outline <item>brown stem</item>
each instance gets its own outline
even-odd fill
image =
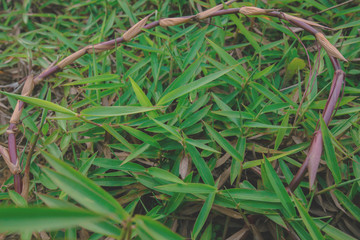
[[[10,160],[12,164],[16,166],[17,165],[19,164],[17,153],[16,141],[15,134],[16,124],[12,123],[11,123],[7,131],[8,135],[8,144]],[[15,173],[14,176],[14,183],[15,191],[20,194],[22,190],[21,183],[21,178],[20,173]]]
[[[315,181],[316,174],[323,148],[322,138],[322,134],[318,126],[313,136],[313,139],[309,148],[308,156],[307,157],[298,171],[289,185],[288,190],[292,192],[297,188],[304,176],[307,168],[309,169],[309,173],[310,187],[311,188]],[[329,56],[335,71],[329,96],[324,109],[322,116],[327,126],[330,122],[331,118],[335,109],[336,104],[339,98],[342,87],[344,83],[345,77],[345,73],[341,69],[339,61],[333,57]]]
[[[40,130],[41,132],[42,124],[39,128],[39,130],[36,134],[34,141],[31,145],[29,152],[27,156],[26,163],[24,171],[23,181],[22,188],[22,193],[21,193],[25,200],[29,199],[28,198],[29,192],[30,171],[31,159],[33,155],[38,139],[40,135]]]

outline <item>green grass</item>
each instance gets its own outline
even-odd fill
[[[132,41],[120,45],[115,49],[96,54],[87,54],[36,86],[31,97],[22,96],[11,84],[19,82],[31,72],[37,74],[53,63],[84,47],[119,37],[136,22],[156,11],[151,21],[162,18],[191,15],[214,6],[222,1],[170,1],[75,0],[67,1],[10,1],[2,0],[0,12],[0,77],[1,145],[7,146],[6,130],[17,99],[27,103],[18,126],[18,155],[24,169],[27,158],[31,158],[29,195],[27,200],[13,190],[13,176],[0,173],[0,231],[5,235],[20,234],[23,239],[31,239],[32,232],[45,230],[51,239],[75,239],[81,235],[91,239],[103,239],[106,235],[119,239],[224,239],[244,233],[244,239],[253,239],[260,235],[265,239],[290,239],[292,234],[304,239],[360,239],[360,211],[360,132],[359,39],[360,9],[356,1],[319,13],[337,4],[335,0],[277,1],[253,1],[232,3],[232,7],[255,6],[267,9],[279,9],[330,27],[323,32],[349,62],[340,62],[346,74],[346,86],[338,110],[327,128],[321,116],[329,93],[334,72],[329,58],[323,49],[319,53],[312,35],[292,28],[307,47],[313,69],[318,69],[311,93],[302,100],[310,72],[304,48],[285,24],[274,18],[237,15],[220,16],[207,20],[170,27],[146,30]],[[323,134],[324,148],[315,189],[310,190],[307,175],[292,194],[287,193],[286,188],[303,162],[317,125]],[[0,170],[5,173],[7,166],[1,162]]]

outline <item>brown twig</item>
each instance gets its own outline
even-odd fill
[[[307,157],[289,185],[288,190],[294,191],[297,187],[305,174],[307,168],[309,172],[309,176],[310,188],[312,187],[315,181],[316,173],[320,162],[320,158],[322,153],[323,147],[322,133],[318,128],[313,135],[313,139],[311,143]],[[329,96],[324,109],[322,116],[327,126],[330,121],[332,116],[342,88],[345,78],[345,73],[341,68],[338,60],[331,56],[329,56],[335,71]]]
[[[35,136],[34,142],[31,144],[29,152],[27,156],[24,172],[24,174],[22,182],[23,182],[22,187],[22,194],[21,192],[22,197],[26,200],[28,200],[29,191],[30,175],[30,171],[31,159],[33,155],[36,145],[40,135],[40,133],[42,126],[40,126],[38,131]]]

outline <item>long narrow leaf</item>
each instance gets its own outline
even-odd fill
[[[64,84],[64,86],[68,86],[81,85],[91,83],[97,83],[107,81],[115,80],[119,78],[119,76],[115,74],[102,74],[104,75],[100,75],[87,78],[76,81],[70,83]]]
[[[206,193],[212,193],[217,191],[217,189],[216,187],[204,184],[196,183],[187,183],[183,184],[171,184],[154,187],[157,189],[161,191],[161,190],[173,192],[184,193],[191,193],[195,194]]]
[[[211,172],[210,169],[204,160],[200,155],[200,154],[195,147],[187,143],[186,146],[186,148],[190,155],[193,163],[194,163],[200,175],[204,182],[205,183],[213,186],[215,183]]]
[[[120,236],[121,232],[120,228],[116,227],[115,225],[110,223],[107,221],[100,221],[92,223],[88,222],[79,222],[80,226],[89,230],[92,231],[102,234],[117,237],[115,236]],[[54,208],[73,209],[71,208],[79,209],[79,208],[71,203],[67,202],[66,201],[45,195],[39,195],[40,199],[46,203],[46,205],[52,208]]]
[[[58,229],[67,228],[78,226],[80,222],[83,223],[91,223],[102,220],[104,216],[88,211],[80,209],[38,208],[40,207],[25,208],[21,208],[7,207],[0,209],[0,232],[21,232],[30,231],[30,232],[58,230]]]
[[[161,147],[159,143],[152,137],[148,135],[142,131],[136,129],[125,125],[121,125],[119,126],[133,136],[137,138],[145,143],[149,144],[154,147],[159,148]]]
[[[336,197],[343,206],[360,222],[360,208],[355,205],[347,196],[340,191],[339,190],[335,190],[334,193]]]
[[[62,174],[54,172],[49,169],[44,168],[44,170],[51,179],[61,188],[70,195],[72,195],[78,202],[92,210],[107,211],[113,214],[115,213],[119,215],[122,219],[126,219],[129,215],[127,213],[115,199],[106,191],[97,185],[89,179],[62,161],[58,159],[52,155],[42,150],[42,154],[50,164],[54,168]],[[97,199],[96,205],[91,199]],[[80,189],[83,191],[82,193]]]
[[[215,198],[216,193],[210,193],[203,206],[201,209],[199,214],[194,225],[193,231],[192,234],[193,239],[196,239],[201,230],[204,225],[207,218],[209,214]]]
[[[75,116],[77,115],[77,113],[72,111],[69,109],[56,104],[49,101],[44,100],[36,98],[30,97],[14,94],[9,93],[1,91],[0,92],[0,93],[8,96],[13,97],[18,100],[20,100],[29,104],[40,107],[45,109],[50,110],[57,112],[63,113],[68,115]]]
[[[136,215],[133,221],[135,222],[136,226],[135,231],[140,235],[141,239],[147,239],[166,240],[180,240],[184,239],[184,238],[175,233],[160,223],[151,218],[147,216]]]
[[[132,106],[94,106],[96,107],[91,107],[83,110],[81,113],[82,116],[94,116],[104,118],[118,116],[125,116],[133,114],[142,113],[154,110],[159,109],[159,107],[152,107]]]
[[[276,194],[280,200],[288,216],[296,216],[296,212],[293,204],[283,184],[275,171],[269,161],[265,158],[265,162],[264,164],[267,175],[268,178],[270,183]]]
[[[224,138],[214,129],[207,124],[205,123],[206,128],[210,134],[219,145],[228,153],[235,159],[240,162],[244,161],[243,160],[243,159],[239,152]]]
[[[313,239],[317,239],[319,240],[324,239],[324,238],[319,229],[316,225],[313,220],[310,216],[307,211],[302,204],[298,201],[294,195],[293,194],[293,199],[296,206],[299,212],[304,224],[308,230]]]
[[[217,79],[228,72],[234,69],[237,65],[231,67],[217,72],[209,75],[193,82],[179,87],[178,88],[173,90],[165,95],[159,100],[157,104],[160,106],[165,104],[175,99],[199,88]]]

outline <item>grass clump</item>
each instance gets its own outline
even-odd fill
[[[275,1],[266,4],[258,1],[221,3],[213,1],[164,1],[94,1],[86,2],[73,0],[66,3],[55,1],[26,1],[22,4],[3,1],[0,41],[1,61],[0,83],[4,96],[1,100],[2,121],[1,152],[6,164],[2,163],[3,172],[1,192],[0,230],[4,236],[18,233],[25,239],[37,238],[102,239],[108,236],[118,239],[289,239],[298,237],[302,239],[359,239],[359,182],[360,176],[359,137],[359,89],[357,63],[360,43],[357,30],[359,23],[358,6],[352,1],[337,5],[326,1]],[[307,20],[270,9],[297,13]]]

